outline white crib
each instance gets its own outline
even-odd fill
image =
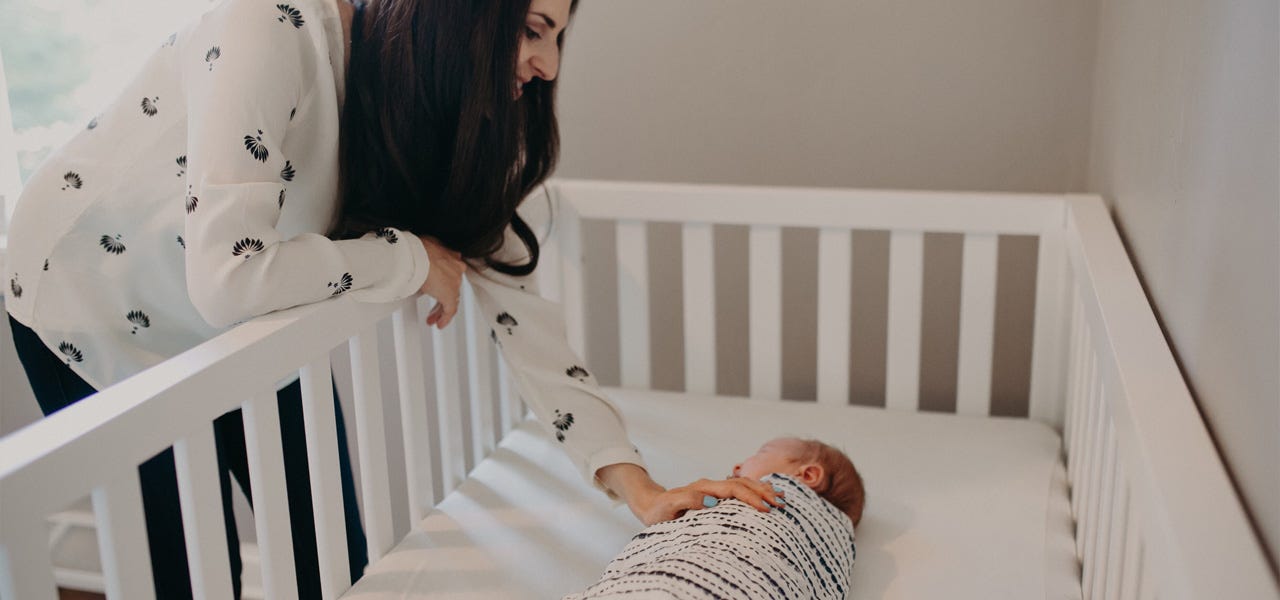
[[[1280,598],[1275,579],[1178,370],[1102,200],[1094,196],[701,186],[556,180],[549,185],[556,229],[539,272],[545,292],[563,301],[571,344],[585,346],[582,220],[612,221],[616,229],[621,386],[611,391],[645,436],[647,456],[682,441],[651,436],[654,411],[689,410],[689,428],[713,430],[710,421],[725,410],[755,411],[758,421],[820,421],[830,431],[898,427],[923,435],[950,429],[981,439],[1027,434],[1070,483],[1068,534],[1073,598]],[[77,499],[91,495],[108,598],[153,598],[136,465],[174,444],[191,569],[198,598],[230,598],[231,588],[219,493],[211,421],[242,406],[256,503],[255,522],[266,598],[296,598],[274,383],[300,370],[324,597],[383,598],[373,581],[410,563],[395,557],[428,556],[427,567],[496,578],[474,565],[501,565],[502,543],[533,549],[562,524],[517,531],[539,517],[473,501],[508,477],[516,459],[544,474],[530,485],[556,489],[556,501],[580,512],[546,515],[548,522],[587,512],[616,534],[641,527],[583,484],[528,422],[469,296],[457,325],[424,338],[419,299],[384,305],[359,304],[346,297],[263,316],[0,441],[0,599],[45,600],[56,598],[46,519]],[[998,235],[1038,236],[1029,418],[1051,429],[990,415]],[[956,415],[918,414],[924,233],[947,232],[964,234]],[[852,231],[891,231],[884,410],[848,406]],[[817,404],[767,402],[781,398],[781,232],[783,227],[816,228],[819,242]],[[749,352],[751,400],[715,397],[714,224],[749,226]],[[648,222],[678,222],[682,228],[685,394],[646,393],[651,377]],[[349,592],[341,501],[330,386],[329,350],[350,342],[362,508],[372,566]],[[386,399],[399,401],[408,498],[392,498],[383,413]],[[381,390],[376,324],[391,318],[398,390]],[[459,578],[437,597],[503,597],[520,588],[466,589]],[[621,544],[592,545],[578,570],[601,569]],[[406,502],[414,529],[407,537],[393,534],[391,502]],[[418,586],[402,597],[434,597],[431,576],[410,576]],[[896,555],[900,578],[911,576],[910,553]],[[867,519],[875,519],[877,489],[870,483]]]

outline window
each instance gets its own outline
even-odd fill
[[[143,61],[173,33],[211,6],[209,0],[0,0],[0,92],[7,95],[8,105],[0,98],[0,194],[5,197],[4,219],[0,219],[0,234],[4,233],[21,185],[53,149],[61,146],[114,98],[136,74]]]

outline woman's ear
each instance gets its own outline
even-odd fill
[[[807,486],[816,491],[816,487],[822,482],[825,476],[825,470],[822,465],[815,463],[809,463],[802,466],[799,470],[797,478]]]

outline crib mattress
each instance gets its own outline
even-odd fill
[[[934,413],[909,413],[862,407],[832,407],[800,402],[764,402],[738,398],[607,388],[625,416],[628,429],[659,483],[675,487],[701,477],[720,478],[767,439],[781,435],[814,437],[845,449],[862,473],[867,491],[866,511],[856,533],[857,555],[850,598],[925,599],[1077,599],[1081,597],[1059,436],[1043,424],[1020,419],[968,417]],[[526,421],[504,439],[497,450],[386,556],[372,566],[344,597],[361,600],[414,599],[555,599],[593,584],[614,554],[642,527],[624,504],[616,506],[581,480],[556,441],[534,421]]]

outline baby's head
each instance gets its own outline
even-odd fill
[[[863,511],[865,496],[862,480],[851,460],[841,451],[820,441],[794,438],[776,438],[764,444],[756,453],[734,467],[731,476],[748,478],[757,480],[771,473],[778,473],[791,476],[806,485],[849,516],[855,527],[859,522]]]

